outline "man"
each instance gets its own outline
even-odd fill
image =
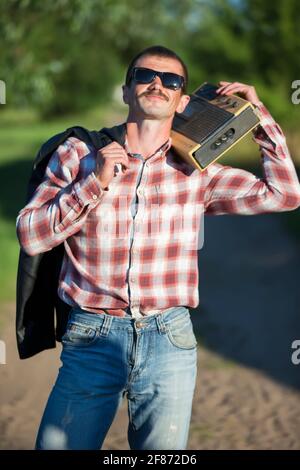
[[[193,169],[172,151],[170,133],[174,113],[183,111],[189,100],[185,92],[187,84],[187,70],[181,59],[173,52],[161,46],[154,46],[141,52],[130,64],[123,90],[124,101],[130,108],[124,131],[124,145],[114,141],[97,152],[73,136],[59,147],[49,162],[44,180],[27,206],[20,212],[17,222],[18,237],[24,250],[31,255],[49,250],[64,242],[65,256],[60,276],[59,297],[73,307],[63,339],[62,366],[46,407],[35,446],[40,449],[100,449],[123,398],[127,393],[129,418],[128,439],[131,449],[186,449],[197,370],[197,346],[188,308],[198,306],[198,281],[197,250],[193,244],[186,250],[186,240],[180,238],[182,227],[175,223],[162,230],[151,223],[162,216],[153,217],[153,211],[163,206],[171,213],[174,203],[178,208],[201,205],[207,214],[253,214],[296,209],[300,204],[299,182],[281,130],[260,101],[253,86],[237,83],[220,82],[219,93],[227,95],[238,93],[256,106],[261,115],[261,124],[254,136],[261,149],[265,179],[260,179],[248,172],[214,163],[203,172]],[[199,231],[199,222],[192,215],[192,235]]]

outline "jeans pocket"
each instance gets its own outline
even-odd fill
[[[168,338],[171,343],[176,347],[182,349],[194,349],[197,345],[197,341],[194,332],[192,323],[189,317],[184,317],[183,319],[172,321],[168,324],[166,329]]]
[[[97,341],[99,336],[99,332],[98,328],[94,327],[87,324],[76,322],[71,320],[68,324],[66,330],[65,334],[63,335],[62,340],[63,345],[81,346],[88,346]]]

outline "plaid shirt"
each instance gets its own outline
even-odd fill
[[[203,223],[202,214],[256,214],[297,209],[300,204],[300,185],[282,132],[262,103],[258,109],[261,116],[261,124],[254,133],[254,139],[260,146],[264,175],[262,179],[244,170],[212,162],[203,173],[193,168],[173,153],[169,142],[145,160],[137,155],[129,154],[130,169],[125,173],[117,170],[107,190],[102,190],[95,174],[96,151],[74,137],[69,138],[52,156],[47,167],[44,179],[27,205],[20,212],[17,219],[17,233],[22,248],[30,255],[50,250],[63,242],[66,250],[61,271],[58,294],[67,303],[95,313],[104,313],[124,317],[129,310],[134,317],[158,313],[175,306],[184,306],[195,308],[198,304],[198,251],[201,246],[200,235]]]

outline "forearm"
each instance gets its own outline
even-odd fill
[[[53,197],[49,199],[51,192],[55,193],[57,189],[47,183],[41,186],[39,190],[33,199],[25,208],[21,210],[17,218],[17,235],[21,246],[29,255],[33,255],[50,250],[78,231],[84,223],[89,212],[98,205],[103,193],[103,191],[95,175],[92,172],[87,178],[60,190]]]
[[[280,127],[274,120],[264,105],[261,102],[258,107],[261,119],[261,125],[254,133],[253,139],[260,147],[264,177],[261,182],[265,191],[266,199],[270,198],[270,207],[271,211],[286,211],[298,208],[300,204],[300,186],[296,170],[287,146],[285,137]],[[262,210],[265,204],[268,210],[268,202],[264,203],[262,200]]]

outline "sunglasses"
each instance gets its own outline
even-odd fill
[[[168,72],[161,72],[146,68],[136,67],[132,69],[130,80],[134,80],[137,83],[144,84],[148,84],[152,82],[157,75],[159,77],[162,83],[163,87],[168,88],[173,90],[177,90],[184,87],[185,82],[184,77],[174,73]]]

